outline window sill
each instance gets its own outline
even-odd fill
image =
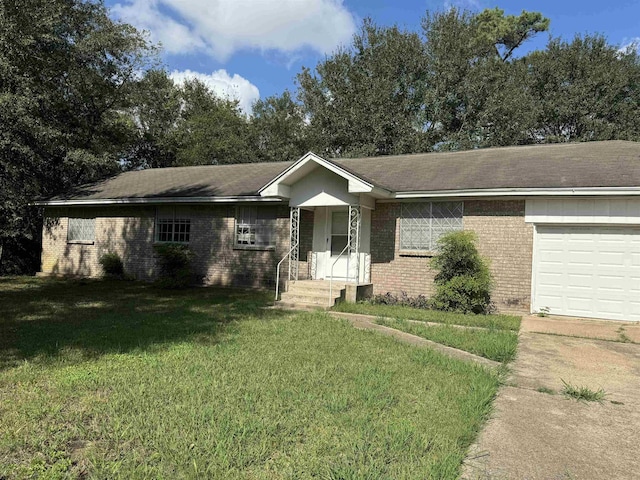
[[[170,241],[154,241],[153,244],[156,245],[178,244],[182,245],[189,246],[190,242],[186,242]]]
[[[275,246],[260,246],[240,245],[234,245],[232,250],[238,250],[259,251],[273,251],[275,250]]]
[[[96,243],[93,241],[73,240],[69,240],[68,239],[67,244],[78,245],[93,245]]]
[[[400,250],[398,255],[405,257],[432,257],[436,255],[436,253],[432,251],[424,250]]]

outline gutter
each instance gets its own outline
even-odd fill
[[[81,199],[59,200],[44,200],[32,202],[29,205],[36,206],[91,206],[114,205],[151,205],[174,204],[204,204],[227,203],[262,202],[281,203],[282,199],[274,197],[248,196],[229,196],[225,197],[155,197],[143,198],[137,197],[113,199]]]
[[[488,189],[468,189],[437,191],[414,191],[396,192],[393,198],[398,199],[453,197],[478,197],[545,196],[617,196],[640,195],[640,187],[575,187],[573,188],[510,188]]]

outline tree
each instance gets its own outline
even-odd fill
[[[51,196],[117,171],[122,153],[126,151],[135,126],[123,112],[130,106],[132,89],[136,82],[136,74],[153,60],[155,52],[142,34],[130,26],[111,20],[101,2],[73,0],[5,0],[0,5],[0,253],[0,273],[38,269],[39,215],[37,211],[28,207],[29,202],[40,196]]]
[[[252,134],[256,149],[261,161],[285,161],[297,159],[310,149],[307,137],[307,128],[302,106],[296,103],[289,92],[287,90],[280,96],[274,95],[263,100],[259,99],[253,106],[253,114],[251,122]]]
[[[136,86],[134,104],[131,110],[133,122],[137,125],[136,140],[126,158],[126,168],[130,169],[167,167],[176,164],[176,146],[172,139],[181,117],[182,97],[180,90],[164,70],[153,69],[146,72]]]
[[[176,128],[172,135],[172,140],[176,146],[176,165],[228,164],[253,162],[257,161],[255,153],[252,148],[252,144],[248,119],[240,111],[238,101],[219,97],[203,83],[195,78],[185,82],[181,90],[182,106],[181,114]]]
[[[640,62],[637,52],[631,49],[624,52],[609,44],[604,37],[597,35],[587,35],[583,37],[577,36],[570,43],[559,39],[552,39],[545,50],[533,52],[525,59],[529,73],[529,83],[536,102],[540,107],[536,120],[536,134],[538,141],[553,142],[619,139],[640,140]]]
[[[521,82],[514,82],[513,78],[522,79],[523,72],[522,67],[511,61],[515,51],[526,41],[538,33],[548,29],[549,21],[536,12],[524,12],[519,16],[505,16],[501,9],[488,9],[477,14],[452,8],[444,12],[427,13],[422,21],[428,70],[424,100],[424,119],[430,143],[441,149],[456,149],[495,145],[520,143],[524,141],[520,130],[506,135],[502,127],[524,123],[527,129],[532,122],[527,117],[528,108],[519,108],[518,99],[522,99],[522,106],[532,105]]]
[[[422,42],[417,34],[403,31],[396,27],[378,27],[370,20],[365,20],[360,32],[355,35],[351,48],[343,48],[317,65],[314,73],[306,67],[298,76],[299,96],[310,122],[309,127],[310,140],[316,150],[330,156],[383,155],[421,151],[423,136],[419,118],[423,98],[422,85],[426,71]]]

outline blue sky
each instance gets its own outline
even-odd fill
[[[112,16],[149,31],[152,40],[161,42],[164,48],[162,57],[167,69],[177,81],[194,75],[204,81],[220,94],[238,98],[243,108],[248,111],[252,102],[259,98],[281,93],[284,89],[295,90],[295,77],[302,66],[313,67],[339,45],[347,43],[365,17],[372,17],[376,23],[383,25],[397,24],[411,30],[419,31],[421,18],[427,10],[441,10],[454,5],[475,11],[496,7],[504,9],[507,14],[517,14],[524,10],[539,11],[551,20],[550,35],[571,39],[575,34],[602,33],[615,45],[625,45],[640,38],[640,0],[539,0],[533,1],[511,0],[490,1],[486,0],[181,0],[106,0]],[[523,51],[544,47],[548,39],[548,34],[542,34],[526,45]]]

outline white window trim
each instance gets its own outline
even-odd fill
[[[180,244],[188,245],[190,242],[192,232],[191,231],[191,218],[178,218],[178,220],[188,220],[189,229],[188,236],[189,240],[185,241],[169,240],[160,240],[159,237],[160,232],[158,228],[159,220],[170,220],[166,218],[159,218],[159,209],[160,208],[156,207],[155,219],[154,224],[154,243],[159,244],[179,243]],[[172,206],[172,216],[171,220],[173,227],[172,231],[172,235],[175,239],[176,233],[175,227],[176,225],[176,208]]]
[[[405,217],[403,211],[406,207],[407,203],[401,203],[401,208],[399,220],[399,238],[398,251],[401,256],[434,256],[437,252],[435,245],[431,244],[429,249],[414,249],[403,247],[402,236],[402,221]],[[447,201],[435,202],[431,201],[421,202],[407,202],[409,203],[423,203],[429,205],[429,231],[432,232],[433,226],[433,205],[440,203],[455,203],[460,204],[461,210],[460,218],[462,223],[460,230],[450,230],[453,231],[460,231],[464,229],[464,201]]]
[[[239,236],[238,229],[242,224],[250,228],[252,227],[250,226],[257,227],[259,223],[251,224],[252,223],[240,224],[238,220],[241,208],[250,208],[256,210],[256,223],[259,209],[260,211],[261,206],[247,205],[237,205],[235,208],[234,220],[233,243],[233,250],[243,250],[266,251],[275,250],[276,246],[276,225],[277,215],[272,219],[270,219],[272,223],[271,242],[269,245],[259,245],[239,244]]]
[[[67,218],[67,244],[90,245],[95,244],[95,237],[96,219],[95,215],[93,216],[87,215],[85,209],[75,212],[71,212],[75,214],[73,217],[70,213]],[[72,220],[77,220],[75,219],[92,220],[93,226],[93,234],[91,239],[70,239],[71,225]]]

